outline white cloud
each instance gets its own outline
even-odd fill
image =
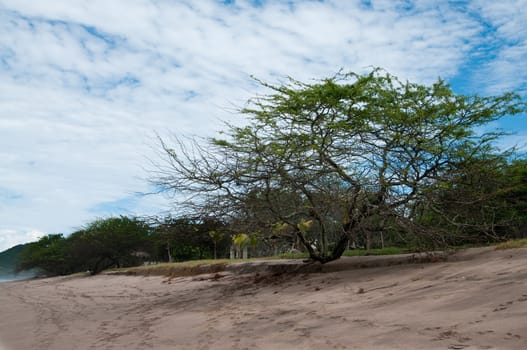
[[[361,1],[266,1],[255,7],[250,0],[228,5],[213,0],[193,1],[84,1],[78,0],[58,1],[2,0],[0,4],[0,136],[0,187],[18,195],[17,199],[0,197],[0,228],[24,237],[28,227],[36,227],[43,232],[67,232],[93,218],[120,208],[139,214],[165,209],[165,199],[137,199],[132,193],[149,190],[142,167],[145,157],[153,157],[151,148],[154,132],[210,135],[222,128],[221,119],[243,122],[232,110],[260,91],[249,75],[275,82],[288,75],[303,80],[331,75],[340,69],[362,71],[371,66],[381,66],[405,79],[429,82],[440,76],[447,79],[455,76],[484,41],[480,35],[484,28],[481,18],[494,23],[498,29],[494,40],[498,43],[509,39],[484,70],[492,71],[493,85],[510,84],[511,68],[525,57],[523,45],[511,43],[526,37],[516,33],[526,26],[511,11],[525,11],[524,2],[516,2],[510,11],[490,2],[475,2],[468,11],[444,2],[420,1],[411,6],[408,1],[372,1],[370,7]],[[504,12],[512,20],[499,22]]]
[[[520,91],[525,97],[527,93],[527,71],[523,68],[527,59],[527,0],[506,0],[497,2],[481,0],[477,0],[472,3],[471,9],[488,25],[481,46],[487,57],[475,69],[474,80],[478,82],[474,84],[477,88],[493,94],[511,90]]]
[[[46,234],[34,229],[18,230],[4,229],[0,229],[0,253],[16,245],[36,240]]]

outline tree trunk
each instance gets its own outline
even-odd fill
[[[366,230],[366,250],[368,250],[368,252],[371,248],[371,241],[372,237],[371,236],[371,232],[370,230]]]
[[[166,247],[168,256],[168,260],[171,264],[174,261],[173,256],[172,258],[170,247],[168,239],[167,241],[167,245]]]
[[[350,240],[348,235],[344,233],[336,244],[332,252],[331,257],[333,257],[332,261],[333,260],[339,259],[345,251],[349,241]]]
[[[242,257],[243,259],[247,259],[248,257],[248,247],[246,246],[244,246],[242,252]]]
[[[329,254],[329,247],[327,235],[325,231],[323,230],[322,229],[321,238],[321,255],[324,256],[328,256]]]
[[[318,254],[309,246],[309,248],[306,246],[310,254],[310,260],[319,262],[323,264],[339,259],[345,251],[349,241],[349,237],[347,234],[343,234],[338,241],[335,246],[330,255],[326,255]]]

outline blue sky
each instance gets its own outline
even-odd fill
[[[140,215],[161,213],[169,208],[169,200],[161,196],[140,197],[137,193],[149,191],[144,168],[147,159],[155,158],[155,133],[211,136],[222,128],[222,120],[243,124],[242,117],[232,112],[249,98],[262,92],[249,76],[275,83],[289,75],[302,81],[329,76],[341,69],[363,73],[372,66],[380,66],[403,79],[429,84],[441,76],[459,93],[487,95],[512,90],[527,98],[527,0],[475,1],[390,0],[370,1],[327,1],[111,0],[47,0],[0,0],[0,251],[16,244],[33,240],[46,233],[69,233],[96,218],[116,214]],[[518,134],[504,140],[504,146],[527,141],[527,125],[524,118],[514,118],[492,126],[506,128]]]

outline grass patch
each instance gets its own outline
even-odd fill
[[[343,254],[343,256],[353,257],[354,256],[380,255],[393,255],[410,253],[416,251],[410,248],[386,247],[387,248],[371,249],[370,250],[362,249],[346,250]],[[294,253],[284,253],[268,258],[263,259],[305,259],[309,258],[309,254],[307,252],[303,253],[296,252]]]
[[[116,269],[107,271],[108,274],[132,275],[149,276],[159,276],[176,277],[197,275],[203,273],[214,273],[223,271],[228,263],[228,260],[196,260],[191,261],[172,263],[163,263]]]
[[[380,255],[393,255],[410,253],[415,251],[415,249],[408,248],[390,247],[385,247],[387,248],[371,249],[370,250],[362,249],[346,250],[343,254],[343,256],[353,257],[354,256]],[[290,252],[288,253],[283,253],[275,256],[269,257],[264,257],[259,259],[308,259],[310,255],[306,252]]]
[[[496,246],[496,249],[500,250],[503,249],[524,248],[527,248],[527,237],[523,239],[512,240],[505,242],[501,243]]]
[[[287,253],[283,253],[276,256],[270,257],[270,259],[305,259],[309,258],[309,254],[306,252],[289,252]]]
[[[207,273],[215,273],[224,271],[227,265],[243,262],[249,262],[262,260],[267,258],[252,258],[248,259],[219,259],[193,260],[181,262],[167,263],[158,263],[149,265],[145,265],[127,268],[123,268],[108,270],[104,273],[108,274],[129,275],[152,276],[160,276],[175,277],[192,276]]]
[[[350,256],[348,257],[356,256],[379,255],[393,255],[410,253],[412,251],[407,248],[391,247],[385,247],[387,248],[374,249],[364,250],[366,249],[346,250],[342,256]]]
[[[161,268],[169,267],[180,268],[191,268],[204,265],[219,264],[226,264],[232,260],[226,259],[216,259],[218,260],[210,259],[204,259],[202,260],[192,260],[180,262],[176,262],[170,263],[169,262],[159,263],[152,264],[129,268],[129,269],[140,270],[145,270]]]
[[[245,259],[222,259],[194,260],[182,262],[166,263],[160,263],[127,268],[108,270],[104,273],[109,274],[132,275],[149,276],[162,276],[173,277],[192,276],[207,273],[215,273],[224,271],[227,265],[244,262],[251,262],[264,260],[287,259],[304,259],[309,258],[308,253],[302,253],[296,252],[294,253],[285,253],[270,257],[265,257]],[[407,248],[388,247],[383,249],[357,250],[349,250],[344,252],[343,256],[387,255],[391,255],[408,253],[410,250]]]
[[[343,256],[353,257],[354,256],[380,255],[393,255],[409,253],[415,251],[409,248],[389,247],[379,249],[372,249],[368,250],[364,249],[346,250],[343,254]],[[270,259],[305,259],[309,258],[309,253],[302,253],[296,252],[294,253],[283,253],[276,256],[270,257]]]

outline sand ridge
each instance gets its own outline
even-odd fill
[[[354,257],[326,265],[321,273],[293,273],[260,272],[239,274],[229,271],[179,278],[103,275],[88,277],[62,277],[0,284],[0,343],[6,350],[49,349],[278,349],[527,349],[527,248],[500,251],[484,248],[458,253],[446,262],[384,266],[358,269]]]

